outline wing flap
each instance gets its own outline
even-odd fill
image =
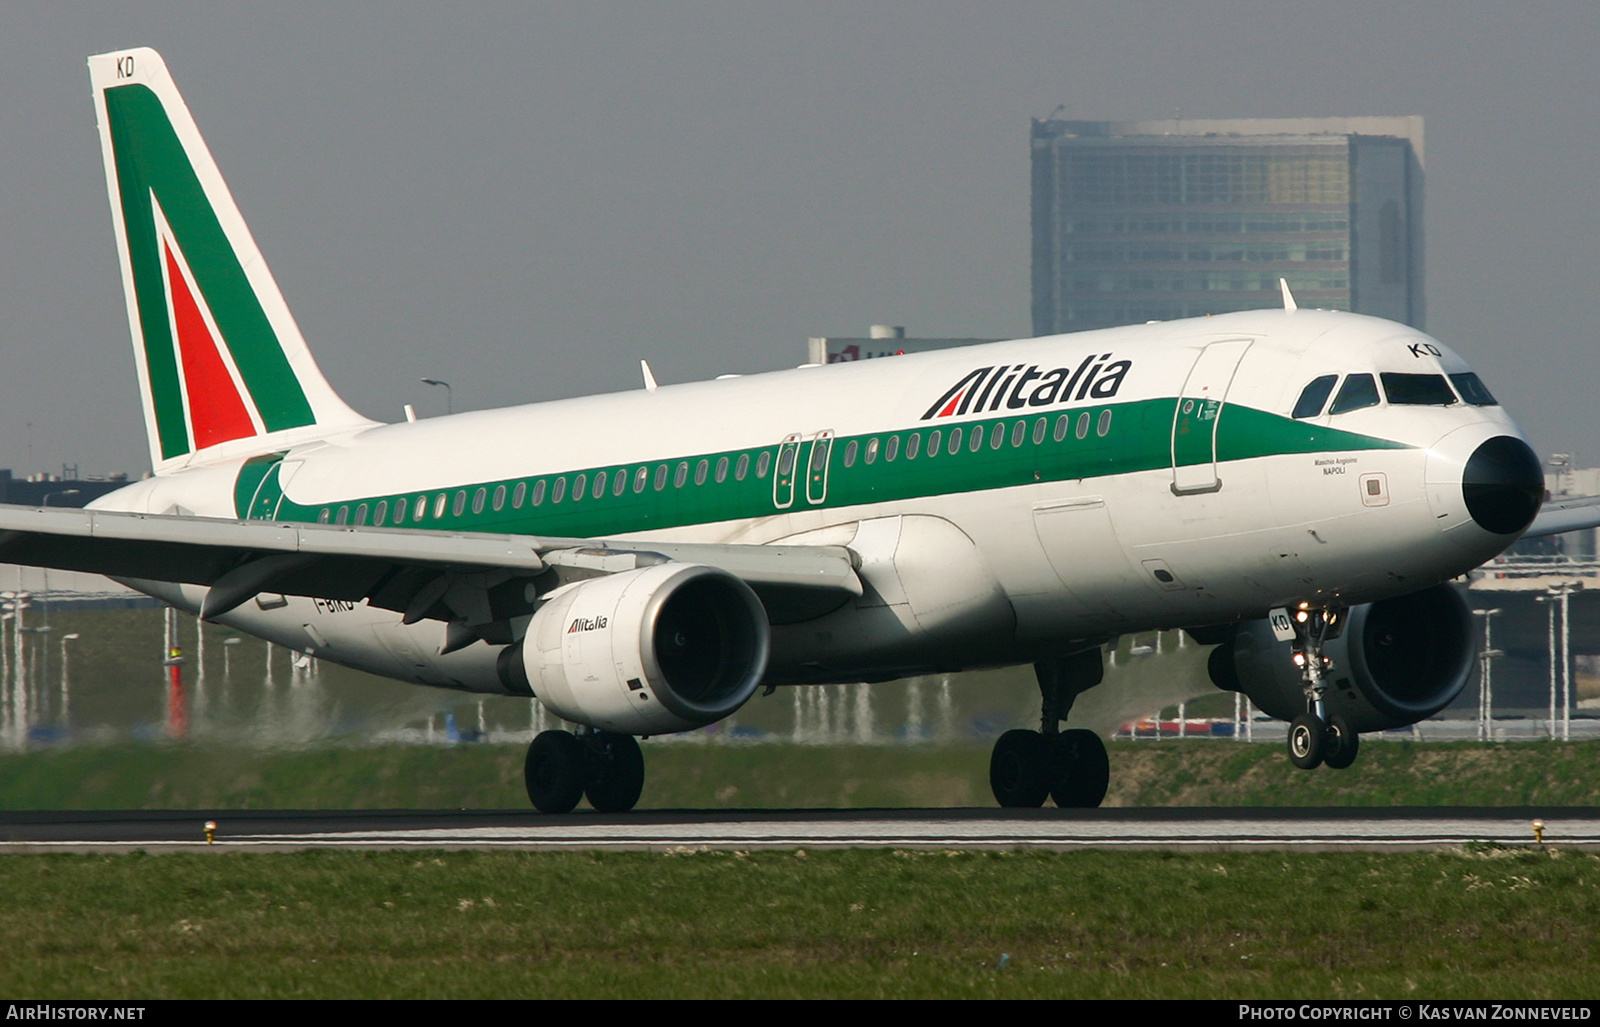
[[[215,519],[93,510],[36,508],[0,505],[0,562],[100,573],[114,578],[175,582],[213,587],[218,596],[206,605],[206,614],[215,616],[263,591],[353,601],[368,599],[388,609],[408,610],[425,587],[444,573],[505,572],[528,579],[546,571],[548,555],[570,549],[658,555],[670,560],[714,565],[747,581],[777,618],[789,619],[832,608],[863,591],[852,552],[841,547],[733,545],[615,541]]]

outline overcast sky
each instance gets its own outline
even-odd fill
[[[647,357],[663,383],[798,364],[808,335],[859,335],[874,321],[906,325],[913,334],[1004,337],[1029,334],[1028,124],[1062,106],[1072,119],[1422,114],[1426,119],[1427,329],[1470,359],[1543,451],[1575,451],[1581,463],[1600,464],[1600,364],[1593,307],[1600,267],[1600,3],[1184,2],[942,3],[613,2],[421,5],[276,3],[238,10],[211,3],[0,3],[0,468],[141,472],[149,467],[85,64],[87,54],[141,44],[161,50],[309,342],[335,388],[368,416],[398,420],[403,402],[442,413],[444,397],[417,378],[451,380],[458,410],[638,387],[637,359]]]

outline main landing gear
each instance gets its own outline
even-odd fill
[[[593,808],[602,813],[621,813],[631,810],[641,795],[644,778],[644,764],[638,741],[631,735],[589,730],[577,735],[563,730],[548,730],[539,733],[530,745],[525,762],[525,785],[532,804],[543,813],[568,813],[586,796]]]
[[[1041,728],[1038,732],[1020,729],[1005,732],[996,742],[991,758],[990,781],[995,798],[1002,807],[1019,808],[1040,807],[1048,796],[1061,808],[1095,808],[1103,801],[1109,782],[1109,764],[1104,744],[1095,732],[1079,729],[1060,731],[1059,722],[1065,719],[1077,695],[1101,682],[1103,675],[1100,649],[1096,647],[1063,658],[1034,664],[1042,699]]]
[[[1346,769],[1354,763],[1359,752],[1359,736],[1340,714],[1329,715],[1326,706],[1327,675],[1332,669],[1332,660],[1323,654],[1324,643],[1338,637],[1343,628],[1344,610],[1338,607],[1313,607],[1304,604],[1289,615],[1294,634],[1292,646],[1295,662],[1300,671],[1307,709],[1291,721],[1288,737],[1289,758],[1296,768],[1311,770],[1324,764],[1334,769]]]

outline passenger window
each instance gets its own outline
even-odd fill
[[[536,507],[541,505],[545,496],[546,490],[546,480],[540,479],[533,485],[531,500],[531,506]]]
[[[1043,443],[1046,434],[1048,423],[1046,418],[1039,418],[1036,422],[1033,434],[1033,442],[1036,446]]]
[[[620,497],[627,490],[628,480],[628,475],[626,469],[624,468],[618,470],[615,474],[612,489],[613,497]]]
[[[779,474],[785,476],[789,475],[793,469],[795,458],[795,448],[791,446],[783,449],[780,455],[779,462]]]
[[[1090,416],[1088,412],[1080,413],[1077,421],[1075,433],[1077,438],[1081,440],[1086,438],[1088,434],[1090,423]]]
[[[368,514],[368,504],[362,503],[357,508],[354,522],[355,526],[361,526],[365,525]]]
[[[852,440],[846,445],[843,457],[843,466],[847,468],[853,466],[857,453],[858,445],[856,441]]]
[[[394,506],[394,523],[398,525],[402,524],[405,519],[407,508],[407,500],[404,496],[396,499]]]
[[[907,444],[906,455],[908,460],[917,458],[921,440],[920,433],[912,433],[907,440]]]
[[[663,464],[657,467],[654,480],[654,490],[658,492],[664,490],[669,472],[667,465]]]
[[[347,521],[349,510],[348,506],[341,506],[338,511],[335,520],[336,525],[344,525]]]
[[[689,466],[687,462],[680,462],[674,474],[674,487],[679,488],[683,487],[687,480]]]
[[[1374,376],[1370,374],[1356,374],[1347,376],[1330,409],[1329,413],[1335,415],[1377,405],[1380,401]]]
[[[1293,409],[1292,415],[1293,419],[1305,419],[1320,415],[1338,379],[1338,375],[1324,375],[1316,378],[1305,386]]]
[[[326,524],[329,522],[330,514],[329,508],[323,508],[318,515],[318,523],[322,524]]]
[[[452,515],[458,517],[462,515],[465,509],[466,501],[466,492],[463,490],[457,492],[452,507]]]
[[[427,509],[427,498],[425,494],[417,496],[412,517],[414,523],[419,523],[425,518]]]
[[[1433,405],[1448,406],[1459,401],[1443,375],[1384,372],[1380,375],[1384,392],[1392,405]]]
[[[1098,436],[1103,437],[1109,433],[1112,421],[1112,411],[1108,409],[1102,412],[1099,417],[1096,431]]]
[[[441,492],[434,500],[432,515],[433,519],[437,520],[442,519],[448,502],[448,497],[446,493]]]
[[[574,480],[572,491],[572,497],[575,502],[580,501],[585,495],[587,484],[587,474],[578,474]]]
[[[1464,402],[1476,406],[1496,406],[1497,402],[1475,373],[1468,372],[1449,375]]]
[[[959,427],[952,429],[950,433],[949,446],[949,453],[953,455],[960,451],[963,429]],[[981,427],[975,430],[981,436]]]
[[[974,428],[972,434],[969,449],[973,452],[977,452],[982,448],[984,441],[984,434],[983,430],[980,426]],[[997,428],[1004,428],[1000,425],[996,425]]]
[[[722,456],[718,461],[716,466],[715,479],[716,483],[723,483],[727,477],[730,462],[728,456]]]
[[[647,466],[642,466],[635,472],[633,490],[635,494],[642,493],[647,486],[649,475],[649,471]]]
[[[493,498],[492,505],[493,510],[497,512],[501,511],[504,507],[507,494],[506,485],[502,484],[496,487]]]
[[[989,440],[990,448],[996,450],[1000,449],[1004,443],[1005,433],[1006,429],[1004,423],[997,423],[992,427]]]
[[[594,486],[591,494],[594,499],[602,498],[604,494],[607,480],[607,471],[601,471],[596,473],[594,480]]]
[[[1012,444],[1013,448],[1020,447],[1024,440],[1026,432],[1026,422],[1019,420],[1014,426],[1012,434]]]
[[[942,438],[940,430],[936,430],[930,433],[927,452],[929,457],[931,458],[937,455],[939,451]]]
[[[559,504],[564,498],[566,487],[566,478],[563,476],[556,479],[552,488],[551,497],[552,504]]]
[[[380,500],[374,511],[373,524],[379,527],[383,526],[387,518],[388,508],[388,502],[385,500]]]
[[[1071,419],[1069,415],[1063,414],[1057,420],[1054,432],[1054,440],[1058,442],[1063,441],[1067,436],[1070,430]]]
[[[750,459],[748,453],[741,453],[735,466],[735,479],[742,482],[745,478],[748,472]]]
[[[698,486],[704,484],[707,479],[709,472],[709,460],[702,459],[698,462],[695,472],[695,484]]]
[[[758,479],[764,479],[770,467],[771,461],[771,455],[769,451],[763,451],[758,457],[756,465],[756,475]]]
[[[519,481],[512,492],[512,508],[517,510],[521,508],[526,497],[527,485],[525,481]]]
[[[897,434],[889,437],[885,447],[885,458],[886,462],[891,462],[895,460],[898,454],[899,446],[899,438]]]
[[[481,486],[476,492],[473,499],[472,510],[475,515],[483,513],[487,500],[487,489]]]
[[[879,448],[879,439],[875,437],[868,440],[865,448],[864,461],[868,466],[875,462]],[[847,460],[849,455],[847,451]]]

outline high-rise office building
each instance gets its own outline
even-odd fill
[[[1110,122],[1035,120],[1032,127],[1033,324],[1040,335],[1273,306],[1281,302],[1278,279],[1286,279],[1302,307],[1352,310],[1423,327],[1423,118],[1356,118],[1189,120]]]

